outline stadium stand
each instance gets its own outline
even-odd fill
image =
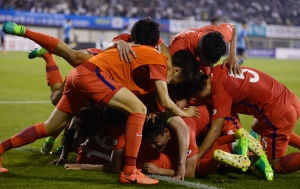
[[[141,17],[150,16],[156,19],[189,19],[207,21],[214,17],[221,19],[227,22],[232,21],[240,22],[245,19],[247,19],[249,24],[272,25],[277,25],[300,26],[300,0],[191,0],[187,1],[183,0],[150,0],[146,1],[134,0],[129,1],[117,0],[33,0],[26,0],[22,1],[14,0],[2,0],[0,3],[0,9],[20,10],[27,11],[45,13],[55,13],[94,16],[111,16],[134,17]]]

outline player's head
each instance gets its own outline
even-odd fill
[[[136,22],[133,26],[131,30],[131,39],[134,43],[143,45],[156,46],[160,37],[160,31],[159,24],[154,20],[149,17],[147,17]]]
[[[218,18],[214,17],[213,18],[212,17],[210,21],[212,25],[217,25],[218,23]]]
[[[106,128],[102,110],[100,110],[94,106],[92,105],[86,105],[88,106],[84,106],[79,112],[75,119],[75,125],[78,135],[79,133],[82,137],[86,137],[89,138],[94,137],[97,133],[102,132]]]
[[[71,19],[67,19],[67,23],[71,23],[72,22]]]
[[[217,63],[224,54],[225,56],[226,50],[226,44],[223,37],[221,33],[216,31],[213,31],[208,33],[201,38],[197,47],[196,52],[200,59],[200,65],[205,66],[210,66],[213,64]]]
[[[166,122],[163,114],[156,112],[158,113],[149,113],[147,116],[143,129],[143,139],[146,140],[147,144],[158,151],[163,151],[167,145],[168,142],[170,138],[170,133]]]
[[[248,26],[248,23],[245,21],[242,22],[242,26],[245,30]]]
[[[206,98],[210,98],[211,92],[211,87],[209,79],[209,76],[204,74],[200,74],[200,76],[198,80],[194,80],[190,82],[186,83],[185,89],[186,87],[186,93],[184,94],[187,94],[186,98],[188,99],[192,99],[193,101],[200,102],[204,100]]]
[[[192,80],[199,71],[199,64],[197,60],[193,54],[188,50],[180,50],[173,54],[172,59],[173,69],[175,73],[171,80],[169,84],[174,84],[181,83],[187,80]]]

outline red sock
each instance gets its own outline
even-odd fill
[[[224,144],[226,145],[217,146],[210,149],[200,158],[196,167],[196,172],[198,176],[207,176],[215,172],[216,170],[220,165],[220,163],[214,159],[213,155],[215,150],[219,149],[224,151],[227,152],[232,153],[232,149],[231,144]]]
[[[218,137],[217,141],[213,144],[212,148],[226,144],[228,144],[234,142],[235,142],[236,138],[233,134],[231,135],[227,135],[219,137]]]
[[[294,147],[300,149],[300,136],[299,136],[293,132],[292,132],[290,136],[289,143],[288,142],[289,145]]]
[[[130,175],[136,167],[136,160],[139,150],[142,138],[142,134],[143,126],[145,121],[146,115],[141,113],[134,113],[129,115],[126,126],[125,135],[125,158],[123,171],[125,175]]]
[[[48,86],[55,85],[53,84],[59,83],[63,83],[63,79],[60,72],[53,55],[48,52],[46,52],[43,57],[45,59],[46,63],[46,72],[47,82]]]
[[[24,36],[25,37],[32,40],[44,48],[48,51],[52,53],[54,53],[57,45],[58,45],[59,41],[60,40],[56,38],[49,35],[44,34],[37,32],[35,32],[27,28],[26,28]]]
[[[5,152],[13,148],[14,148],[26,145],[33,142],[38,139],[41,138],[49,136],[50,135],[46,132],[44,123],[41,123],[28,127],[16,135],[0,143],[0,156]]]
[[[281,158],[280,159],[276,165],[275,170],[276,172],[281,173],[291,173],[296,171],[300,169],[300,160],[299,162],[300,156],[300,152],[295,152],[284,156]]]

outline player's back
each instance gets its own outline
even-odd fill
[[[167,76],[167,57],[157,51],[154,47],[146,46],[133,47],[134,52],[135,51],[137,58],[132,57],[132,63],[126,63],[124,59],[120,60],[119,53],[116,49],[112,49],[102,52],[88,60],[90,62],[97,65],[100,69],[102,71],[115,81],[122,84],[138,96],[153,91],[153,87],[147,91],[149,89],[142,89],[136,85],[135,80],[133,76],[134,71],[138,68],[142,68],[143,66],[152,65],[162,65],[165,69],[165,73]]]
[[[243,72],[239,75],[229,74],[228,71],[228,67],[222,70],[221,66],[216,66],[212,72],[216,80],[212,83],[217,83],[221,82],[223,87],[226,92],[232,99],[232,104],[241,103],[245,105],[253,107],[259,111],[263,111],[266,116],[272,116],[276,120],[278,116],[282,115],[285,110],[291,103],[291,99],[294,94],[290,91],[282,84],[267,74],[261,71],[257,70],[253,68],[245,67],[241,67]]]

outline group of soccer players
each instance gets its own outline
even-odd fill
[[[193,28],[176,35],[167,48],[160,37],[159,26],[153,19],[146,18],[137,22],[133,27],[131,33],[118,36],[103,50],[98,49],[74,50],[57,38],[36,32],[12,22],[6,22],[2,28],[5,33],[26,37],[38,43],[43,48],[35,49],[29,54],[29,58],[41,57],[45,58],[48,84],[51,88],[51,100],[56,107],[48,120],[28,127],[16,135],[0,143],[0,173],[9,171],[2,167],[2,154],[11,149],[33,142],[37,139],[52,136],[58,136],[64,128],[75,125],[77,134],[84,138],[79,154],[78,163],[85,164],[65,165],[67,169],[89,169],[114,172],[121,171],[120,183],[157,184],[158,180],[149,178],[140,171],[155,174],[168,175],[182,180],[186,177],[205,176],[212,173],[223,163],[245,170],[250,166],[248,148],[253,152],[256,159],[254,163],[262,172],[267,180],[273,180],[273,169],[280,173],[289,173],[300,169],[300,164],[297,160],[300,155],[299,151],[285,155],[288,144],[300,147],[299,136],[292,132],[300,113],[299,99],[283,85],[268,75],[256,69],[245,67],[239,68],[236,58],[236,27],[232,24],[225,23],[218,26],[210,25],[198,28]],[[257,140],[241,127],[237,114],[253,115],[255,119],[253,127],[260,134],[264,144],[263,148]],[[63,57],[73,68],[64,82],[52,54]],[[229,55],[221,65],[211,68],[225,54],[227,42],[231,42]],[[170,87],[178,84],[185,89],[184,94],[177,90],[171,91]],[[65,156],[54,163],[65,162]],[[92,156],[98,158],[90,162]],[[121,122],[114,123],[119,117]]]

